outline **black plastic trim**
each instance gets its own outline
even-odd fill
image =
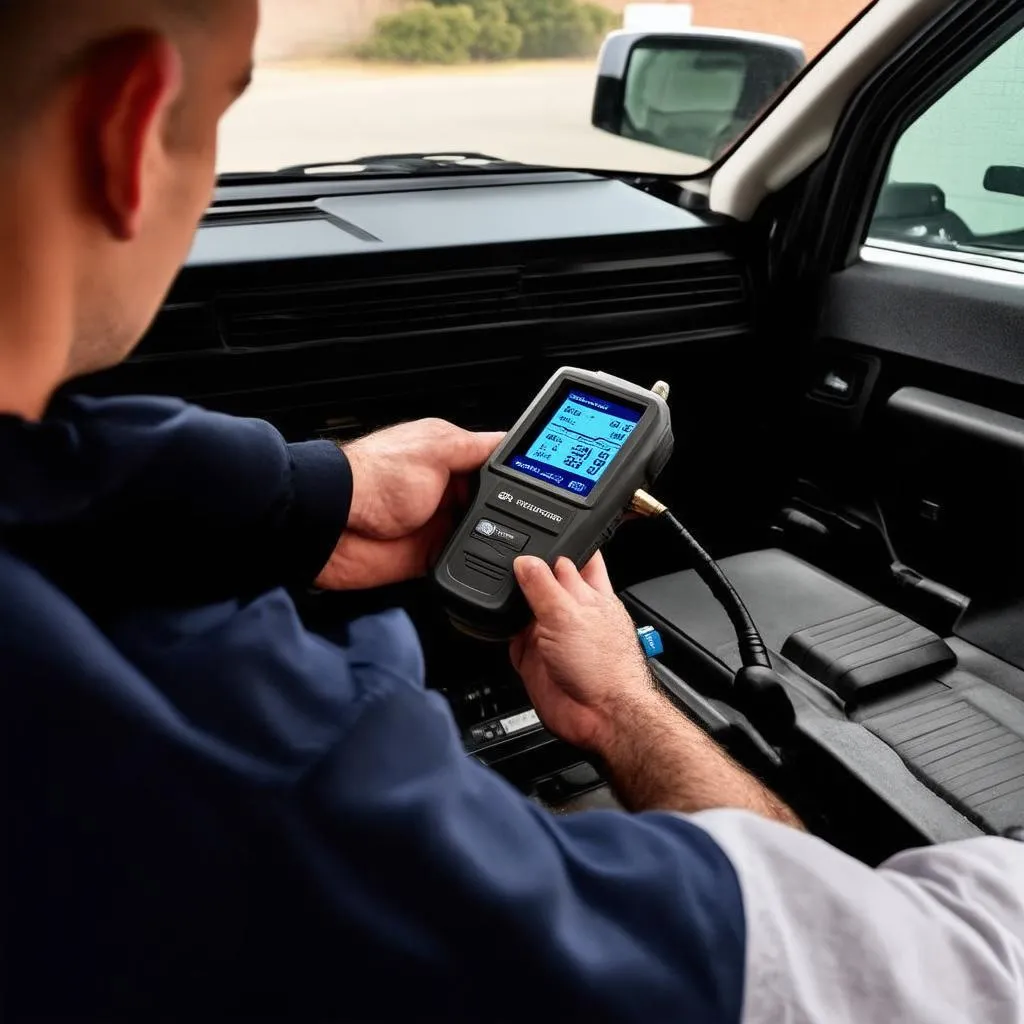
[[[868,347],[1024,385],[1024,345],[1020,328],[1024,314],[1024,272],[1020,288],[951,274],[859,262],[829,281],[826,311],[820,334]]]
[[[889,399],[888,406],[892,413],[922,421],[930,428],[939,431],[949,431],[969,435],[983,443],[1016,450],[1024,457],[1024,419],[958,399],[917,388],[902,388]]]

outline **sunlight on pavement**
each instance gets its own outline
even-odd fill
[[[596,72],[593,62],[554,62],[446,69],[392,70],[353,65],[315,65],[259,68],[250,93],[228,114],[222,130],[219,171],[265,170],[298,163],[338,160],[395,152],[477,151],[520,162],[684,174],[699,172],[707,162],[608,135],[589,126]]]

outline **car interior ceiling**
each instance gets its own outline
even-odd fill
[[[639,625],[656,625],[667,648],[653,668],[668,696],[792,802],[813,830],[872,864],[912,844],[1004,831],[1024,818],[1024,647],[1017,625],[1024,565],[1024,363],[1019,333],[1024,296],[974,281],[852,259],[864,233],[830,208],[823,181],[861,197],[862,217],[881,188],[880,236],[926,221],[928,231],[958,233],[962,224],[935,185],[881,182],[879,162],[856,164],[864,118],[904,87],[896,73],[850,110],[827,158],[765,203],[749,225],[686,210],[632,184],[583,173],[546,172],[431,180],[430,185],[366,179],[319,183],[313,202],[267,185],[258,201],[247,188],[226,184],[168,303],[133,360],[80,386],[93,392],[170,392],[231,413],[266,417],[293,440],[319,436],[344,440],[399,420],[438,415],[470,428],[506,429],[559,365],[599,369],[641,384],[669,381],[677,449],[657,493],[722,562],[760,626],[797,711],[797,726],[785,744],[768,744],[730,697],[738,650],[727,619],[692,571],[684,552],[656,522],[626,522],[606,549],[612,577]],[[448,696],[468,751],[535,798],[559,809],[608,804],[600,769],[538,727],[503,726],[529,707],[504,648],[456,632],[426,582],[369,594],[296,594],[312,629],[397,603],[410,611],[424,640],[429,684]],[[824,223],[832,252],[810,244]]]

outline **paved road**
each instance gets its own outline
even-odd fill
[[[622,140],[593,129],[589,123],[595,72],[592,62],[385,73],[358,68],[304,69],[260,68],[251,91],[228,116],[223,129],[220,170],[266,170],[288,164],[341,159],[391,152],[462,150],[480,151],[525,162],[683,173],[699,169],[691,159],[641,144]]]

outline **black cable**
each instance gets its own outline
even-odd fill
[[[762,668],[771,669],[771,663],[766,645],[741,597],[715,561],[679,520],[670,511],[666,510],[658,516],[671,525],[687,545],[693,557],[695,571],[727,614],[733,626],[738,642],[741,659],[745,668]]]

